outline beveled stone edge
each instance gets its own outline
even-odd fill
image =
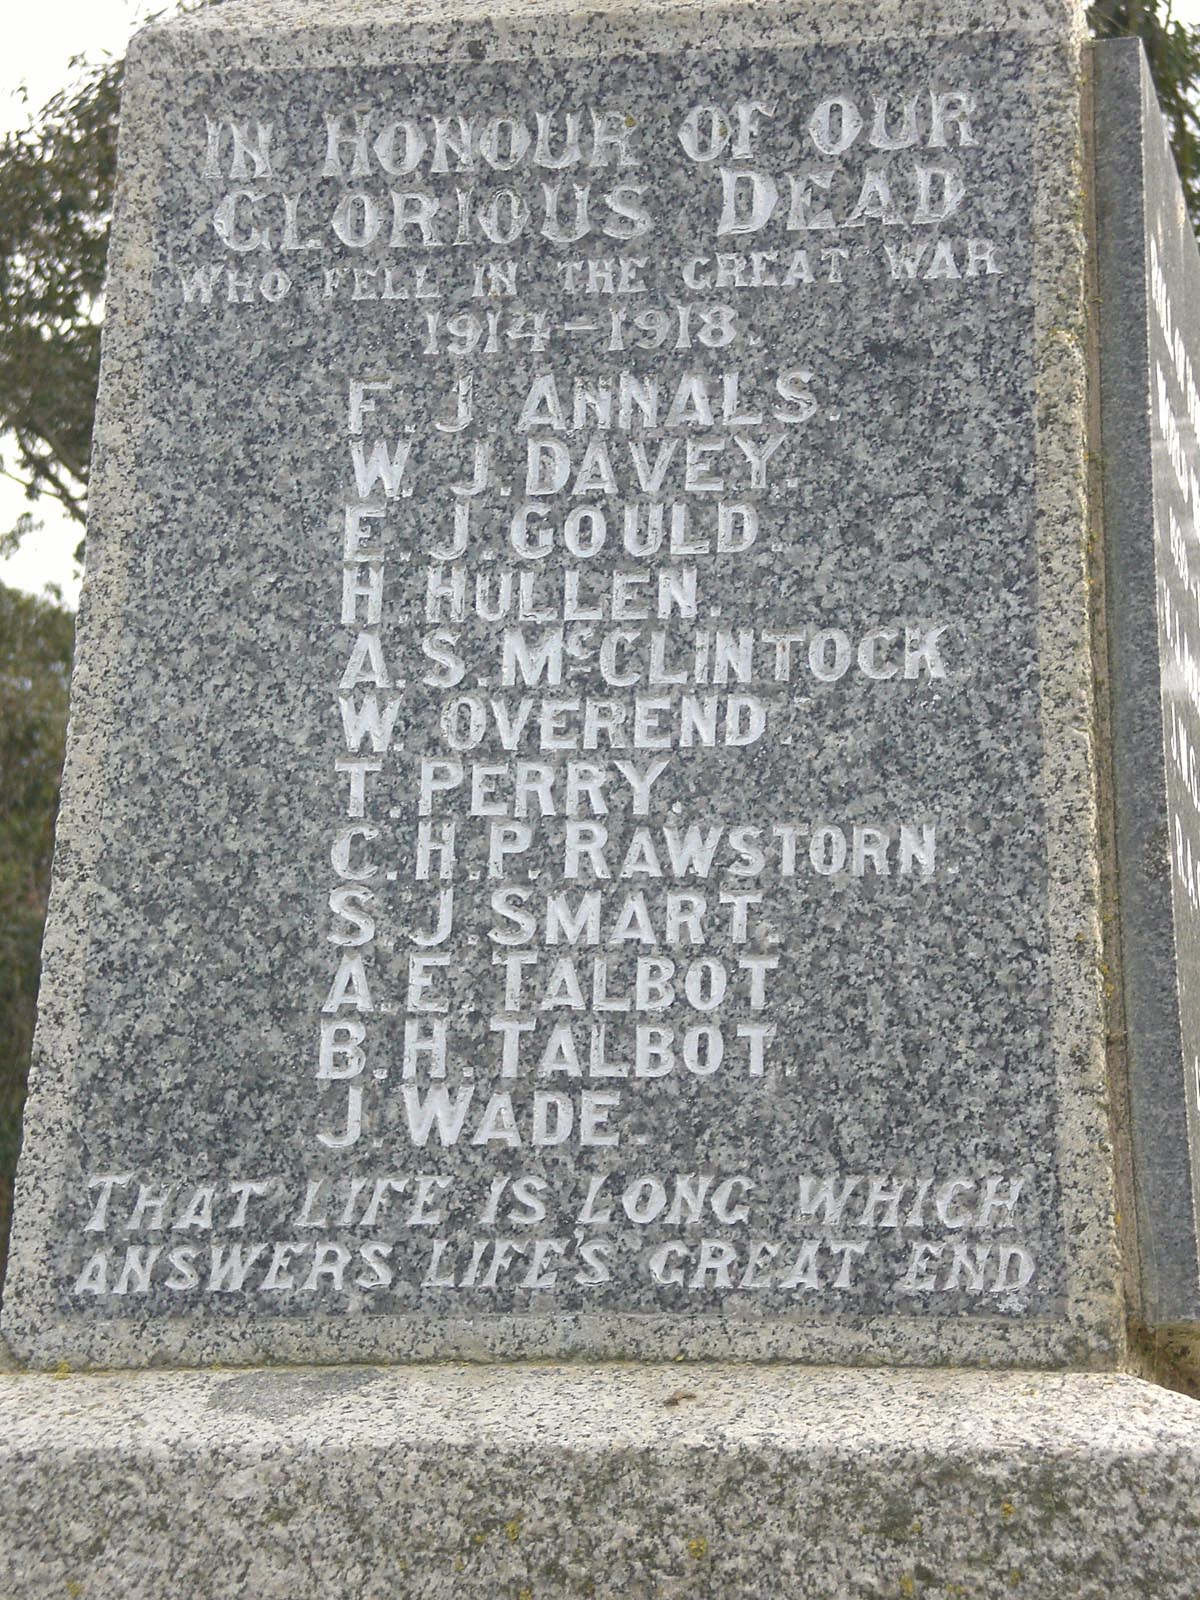
[[[1034,300],[1039,672],[1047,849],[1052,1046],[1057,1063],[1058,1151],[1068,1275],[1068,1317],[1121,1360],[1125,1349],[1125,1307],[1116,1226],[1115,1164],[1109,1115],[1101,917],[1099,775],[1093,743],[1095,728],[1092,598],[1087,580],[1090,516],[1087,453],[1089,442],[1084,139],[1084,19],[1079,13],[1061,41],[1035,55],[1033,99],[1035,104]]]
[[[144,412],[148,341],[130,302],[149,293],[153,263],[143,241],[143,218],[153,205],[161,142],[150,116],[152,97],[142,91],[146,73],[134,62],[127,64],[121,106],[116,197],[110,239],[83,582],[75,633],[75,657],[34,1040],[16,1179],[0,1331],[19,1325],[26,1300],[36,1316],[55,1313],[50,1296],[37,1290],[52,1275],[50,1235],[41,1218],[58,1213],[66,1186],[67,1152],[78,1135],[77,1110],[68,1091],[72,1061],[81,1050],[79,973],[89,970],[93,959],[94,906],[102,894],[97,873],[107,796],[116,779],[106,755],[117,719],[106,684],[114,681],[123,636],[130,544],[147,531],[139,522],[138,435]]]
[[[356,1366],[0,1375],[0,1460],[43,1446],[49,1430],[74,1453],[189,1449],[219,1439],[232,1448],[276,1447],[290,1437],[334,1446],[357,1434],[391,1450],[409,1427],[418,1447],[526,1445],[537,1435],[546,1448],[576,1451],[626,1444],[655,1449],[734,1436],[743,1444],[788,1442],[850,1456],[878,1450],[1020,1450],[1031,1445],[1068,1456],[1107,1448],[1100,1429],[1111,1424],[1135,1450],[1150,1447],[1164,1424],[1200,1465],[1200,1402],[1124,1374],[974,1369],[702,1364],[658,1361],[472,1365],[445,1361],[418,1366]],[[571,1417],[570,1438],[538,1434],[542,1408],[551,1418]]]
[[[314,50],[324,52],[324,65],[357,64],[368,43],[373,65],[433,59],[480,60],[592,54],[598,32],[616,42],[610,53],[665,53],[700,44],[713,49],[837,43],[915,37],[961,37],[984,32],[1018,32],[1049,41],[1082,29],[1084,0],[971,0],[584,0],[526,0],[518,7],[485,0],[327,0],[233,0],[230,4],[147,26],[130,46],[134,54],[236,67],[248,46],[256,51],[256,70],[311,65]]]

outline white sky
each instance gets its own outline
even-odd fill
[[[36,0],[36,4],[14,3],[6,8],[3,52],[0,56],[0,127],[22,126],[28,113],[19,93],[22,84],[28,88],[30,106],[39,107],[74,76],[69,61],[80,54],[92,60],[123,52],[130,35],[149,13],[171,9],[171,0]],[[16,555],[0,563],[0,581],[37,594],[48,584],[59,584],[68,604],[75,606],[80,582],[72,558],[81,531],[46,500],[34,512],[45,524],[43,530],[28,537]],[[0,477],[0,529],[9,529],[27,506],[20,489]],[[1173,16],[1189,25],[1200,26],[1200,0],[1174,0]],[[0,440],[0,455],[7,454]]]
[[[82,55],[92,62],[123,53],[128,39],[148,14],[170,9],[170,0],[37,0],[32,4],[15,2],[5,8],[4,49],[0,56],[0,127],[7,129],[25,125],[30,108],[40,108],[55,92],[78,76],[70,64],[72,57]],[[9,530],[24,510],[32,509],[45,528],[27,536],[17,554],[0,562],[0,582],[38,594],[49,584],[58,584],[71,607],[78,603],[79,577],[72,558],[82,530],[46,499],[31,508],[18,485],[0,477],[0,530]],[[12,452],[0,438],[0,457],[10,461]],[[19,95],[22,84],[28,89],[28,107]]]

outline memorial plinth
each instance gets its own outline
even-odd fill
[[[478,1366],[201,1373],[128,1373],[14,1380],[20,1401],[1,1445],[0,1579],[12,1595],[221,1600],[240,1590],[270,1600],[412,1595],[445,1600],[532,1596],[704,1600],[713,1595],[1012,1600],[1101,1600],[1152,1593],[1159,1600],[1194,1600],[1197,1561],[1195,1402],[1118,1374],[940,1371],[615,1363],[602,1367]]]
[[[1163,1595],[1191,1595],[1191,1525],[1110,1504],[1141,1489],[1186,1508],[1200,1483],[1200,1430],[1192,1403],[1121,1376],[1131,1271],[1118,1245],[1118,1156],[1147,1151],[1145,1098],[1128,1126],[1101,922],[1116,896],[1102,847],[1107,751],[1094,761],[1100,519],[1088,496],[1097,374],[1088,324],[1083,13],[1075,3],[645,7],[591,12],[537,3],[513,12],[239,1],[144,31],[128,61],[85,589],[54,889],[3,1330],[19,1364],[1,1459],[61,1520],[50,1545],[14,1511],[10,1582],[38,1596],[68,1582],[214,1595],[251,1576],[260,1593],[765,1594],[783,1579],[810,1594],[1089,1593],[1131,1559]],[[67,1578],[62,1530],[115,1518],[132,1482],[133,1524]],[[1159,1184],[1135,1186],[1142,1239],[1187,1186],[1179,1139]],[[938,1497],[972,1523],[910,1548]],[[1027,1515],[1029,1556],[1006,1566],[1006,1519]],[[84,1371],[236,1364],[243,1374]],[[379,1519],[412,1525],[402,1561]],[[703,1524],[678,1542],[701,1478]],[[565,1519],[596,1556],[561,1552]]]

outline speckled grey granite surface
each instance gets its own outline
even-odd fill
[[[1102,452],[1114,716],[1114,766],[1125,1007],[1144,1318],[1151,1323],[1200,1322],[1200,1074],[1200,780],[1195,753],[1200,744],[1200,697],[1194,665],[1200,650],[1194,569],[1200,489],[1200,397],[1200,256],[1148,69],[1136,41],[1114,41],[1096,48],[1097,217],[1101,348]]]
[[[697,1367],[675,1364],[621,1367],[457,1367],[0,1378],[0,1592],[12,1600],[111,1599],[393,1600],[400,1596],[623,1600],[766,1600],[1012,1600],[1194,1600],[1200,1560],[1200,1409],[1194,1401],[1115,1375]]]
[[[145,33],[130,56],[84,607],[51,920],[4,1331],[32,1365],[586,1354],[1113,1365],[1121,1347],[1096,961],[1084,551],[1078,5],[1052,3],[812,4],[574,9],[231,4]]]

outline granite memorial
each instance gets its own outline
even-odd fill
[[[3,1329],[15,1359],[6,1465],[22,1504],[54,1503],[54,1539],[12,1511],[7,1579],[20,1592],[229,1594],[684,1594],[1111,1594],[1122,1572],[1182,1600],[1194,1593],[1200,1424],[1194,1403],[1125,1374],[1131,1296],[1187,1322],[1188,1172],[1178,1028],[1144,1057],[1131,1029],[1128,1130],[1105,978],[1104,756],[1095,749],[1091,346],[1084,25],[1076,0],[576,8],[236,0],[142,33],[128,63],[85,591],[54,888]],[[1173,1226],[1169,1271],[1131,1292],[1129,1250]],[[1120,1215],[1129,1148],[1138,1216]],[[1093,1559],[1099,1510],[1115,1533]]]
[[[1117,1318],[1088,899],[1080,580],[1061,535],[1071,484],[1053,481],[1082,411],[1037,414],[1038,352],[1082,263],[1059,176],[1072,130],[1051,57],[1020,32],[914,42],[759,39],[760,19],[730,11],[683,70],[651,40],[582,57],[570,37],[497,58],[485,28],[452,51],[409,31],[394,63],[224,61],[220,26],[161,36],[131,77],[126,116],[148,118],[118,233],[106,413],[94,545],[36,1091],[6,1314],[9,1339],[26,1360],[624,1353],[1032,1361],[1106,1359]]]
[[[1194,586],[1200,465],[1196,433],[1200,355],[1195,307],[1200,304],[1200,258],[1151,81],[1138,45],[1117,41],[1097,53],[1097,187],[1104,524],[1109,570],[1117,840],[1132,1139],[1144,1314],[1150,1323],[1193,1324],[1200,1318],[1200,1254],[1196,1245],[1200,1183],[1200,779],[1200,713],[1195,662],[1200,651]]]

